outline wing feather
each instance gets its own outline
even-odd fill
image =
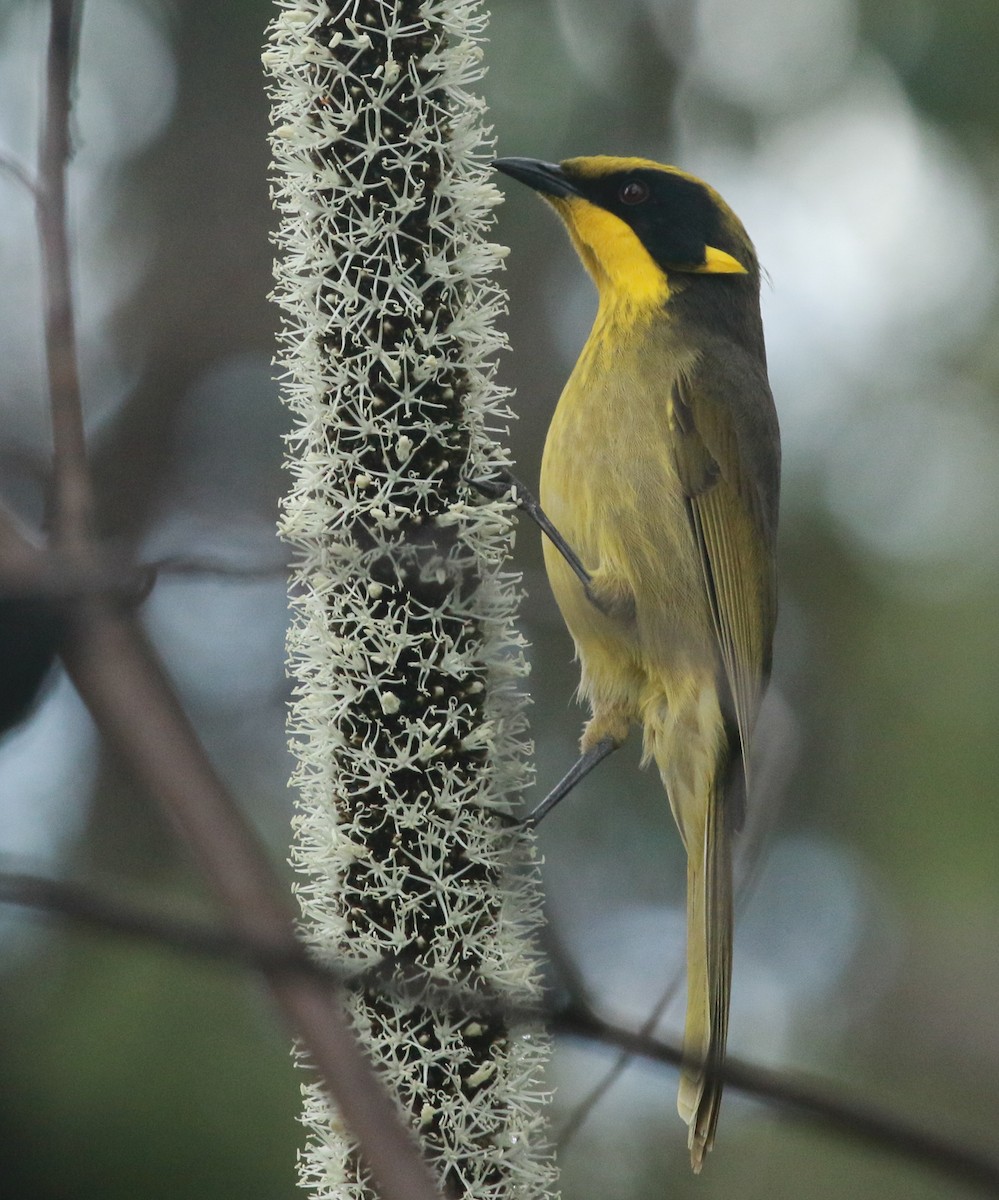
[[[751,735],[770,666],[770,649],[776,612],[775,581],[773,566],[773,534],[767,508],[766,481],[755,477],[759,460],[744,443],[752,431],[738,428],[739,414],[714,397],[709,378],[696,376],[677,380],[671,396],[676,466],[685,493],[692,534],[698,549],[722,667],[729,689],[741,746],[743,767],[747,784]]]

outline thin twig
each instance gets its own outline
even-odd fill
[[[53,520],[56,545],[74,561],[88,552],[92,504],[83,417],[72,292],[72,278],[67,215],[67,171],[70,154],[70,120],[76,37],[80,13],[75,0],[51,0],[46,69],[46,96],[39,156],[36,210],[41,249],[45,305],[45,349],[53,432],[54,474]]]
[[[380,960],[362,969],[313,959],[300,941],[291,953],[254,935],[247,936],[202,920],[170,916],[103,894],[91,886],[68,881],[56,880],[20,871],[0,871],[0,904],[24,907],[46,916],[60,916],[83,928],[139,939],[161,948],[204,959],[257,969],[275,975],[305,975],[328,986],[356,988],[394,1000],[417,1002],[465,1016],[514,1019],[535,1025],[546,1017],[539,1005],[519,1004],[495,990],[421,975],[410,968],[405,972],[394,971],[389,960]]]
[[[290,951],[258,938],[208,927],[204,923],[160,916],[99,894],[89,887],[17,873],[0,873],[0,903],[15,904],[59,915],[87,927],[140,938],[191,955],[256,967],[272,976],[307,976],[319,985],[358,984],[394,997],[401,995],[442,1005],[450,1003],[466,1015],[490,1018],[500,1014],[510,1023],[533,1023],[546,1016],[555,1032],[620,1049],[629,1056],[677,1067],[684,1057],[681,1048],[648,1036],[644,1027],[637,1032],[621,1028],[595,1015],[584,1003],[575,1003],[550,1014],[540,1014],[535,1007],[522,1007],[496,995],[425,979],[384,975],[377,964],[362,972],[317,964],[304,958],[300,944]],[[812,1121],[818,1126],[976,1186],[986,1195],[999,1196],[999,1164],[985,1155],[851,1099],[833,1097],[820,1085],[731,1058],[721,1072],[728,1086],[786,1111],[792,1118]]]
[[[129,604],[136,603],[148,595],[155,573],[148,567],[137,568],[123,561],[117,563],[100,553],[95,555],[96,562],[68,562],[66,556],[34,544],[29,532],[4,505],[0,503],[0,599],[34,599],[41,603],[78,601],[100,597],[114,598]]]
[[[607,1094],[633,1060],[631,1051],[622,1049],[606,1072],[575,1106],[567,1119],[556,1133],[556,1144],[561,1152],[569,1146],[598,1104]],[[666,988],[639,1028],[638,1036],[644,1039],[651,1039],[660,1019],[679,991],[682,978],[678,975]]]
[[[331,972],[314,964],[300,953],[292,960],[269,944],[246,939],[206,921],[168,916],[104,895],[89,886],[13,871],[0,873],[0,903],[28,908],[47,915],[59,915],[82,927],[150,942],[158,947],[206,959],[271,971],[306,970],[309,974],[323,975],[331,982],[340,982]]]
[[[176,554],[144,562],[142,567],[158,575],[212,577],[251,581],[259,581],[280,579],[286,582],[292,565],[285,559],[257,563],[241,564],[224,561],[215,557],[190,554]]]
[[[727,1086],[779,1107],[796,1119],[808,1120],[841,1135],[904,1158],[979,1188],[986,1195],[999,1196],[999,1163],[978,1151],[957,1144],[941,1135],[918,1128],[897,1117],[856,1101],[837,1098],[806,1081],[730,1058],[717,1072]],[[683,1063],[683,1049],[609,1024],[583,1007],[568,1007],[552,1017],[551,1028],[560,1033],[615,1047],[631,1055],[677,1067]]]
[[[207,557],[172,556],[135,564],[125,558],[117,558],[98,549],[93,564],[70,563],[64,556],[38,548],[36,552],[20,558],[6,540],[7,530],[19,531],[21,538],[28,540],[27,532],[0,503],[0,599],[36,599],[42,602],[68,602],[100,597],[118,600],[129,606],[139,603],[149,595],[159,578],[211,578],[253,583],[287,578],[287,565],[261,563],[241,565]]]
[[[33,198],[37,199],[38,191],[35,182],[26,166],[9,154],[0,154],[0,172],[8,175],[18,184],[24,188]]]

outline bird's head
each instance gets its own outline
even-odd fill
[[[639,158],[598,156],[570,158],[558,164],[525,158],[508,158],[495,161],[495,168],[531,187],[553,206],[566,225],[580,257],[596,283],[603,301],[624,302],[633,308],[661,308],[674,292],[687,290],[699,276],[741,277],[757,289],[759,272],[755,250],[740,221],[716,191],[702,181],[674,167]]]

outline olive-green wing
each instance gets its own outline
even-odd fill
[[[677,381],[671,395],[671,419],[676,467],[685,492],[691,528],[700,556],[722,664],[727,678],[739,734],[747,784],[750,738],[769,670],[776,608],[774,553],[779,448],[773,407],[765,377],[735,382],[743,389],[731,404],[720,381],[703,369]]]

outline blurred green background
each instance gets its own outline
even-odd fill
[[[549,158],[604,151],[673,161],[711,180],[747,223],[769,275],[762,302],[785,449],[780,622],[751,833],[744,841],[730,1050],[741,1057],[806,1071],[896,1113],[999,1154],[999,807],[993,798],[999,769],[999,343],[996,339],[999,7],[978,0],[494,0],[484,88],[500,153]],[[148,625],[209,748],[281,863],[286,857],[291,800],[285,784],[282,551],[274,539],[284,418],[272,383],[267,118],[259,56],[271,5],[257,0],[87,0],[74,183],[82,357],[105,532],[148,557],[211,560],[213,571],[164,571],[146,609]],[[298,1082],[285,1037],[256,986],[238,973],[6,911],[0,917],[0,1192],[19,1198],[293,1197]],[[638,1022],[676,977],[682,953],[683,856],[655,775],[638,771],[635,746],[605,765],[540,832],[552,924],[607,1012]],[[690,1178],[670,1073],[633,1065],[561,1154],[566,1197],[923,1198],[965,1194],[950,1183],[728,1095],[716,1150],[700,1180]],[[0,743],[0,866],[69,876],[173,913],[210,913],[210,901],[154,809],[104,754],[64,679],[50,678],[33,717]],[[499,379],[517,390],[512,445],[522,478],[536,482],[545,426],[595,307],[590,285],[551,215],[526,190],[505,184],[496,237],[509,245],[510,342]],[[30,518],[39,516],[47,437],[41,381],[38,270],[27,198],[0,173],[0,492]],[[515,559],[525,573],[539,789],[571,762],[580,725],[570,645],[544,584],[537,534],[522,524]],[[0,3],[0,149],[33,159],[45,9],[33,0]],[[552,1068],[557,1129],[607,1068],[609,1055],[560,1045]],[[680,1028],[674,1003],[662,1030]]]

